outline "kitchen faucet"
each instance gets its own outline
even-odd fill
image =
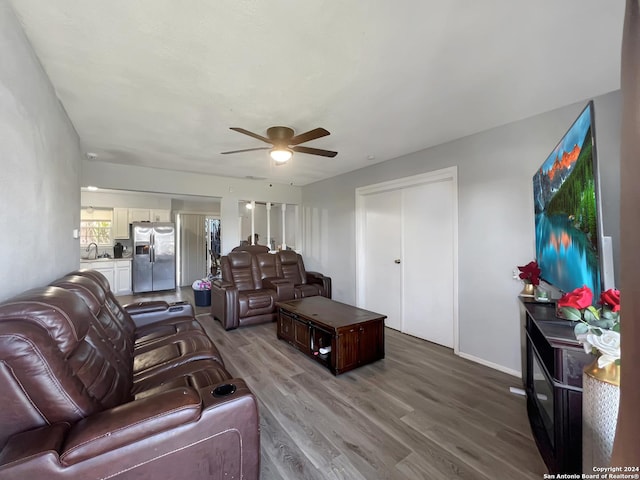
[[[95,242],[91,242],[86,249],[87,252],[90,252],[91,246],[94,245],[95,247],[95,255],[94,259],[97,259],[98,255],[98,247],[96,243]]]

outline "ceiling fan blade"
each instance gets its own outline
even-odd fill
[[[233,151],[221,152],[221,154],[231,154],[244,152],[262,150],[269,150],[272,148],[270,147],[257,147],[259,148],[254,148],[238,150]]]
[[[230,127],[230,129],[235,131],[252,137],[260,140],[264,142],[272,144],[271,140],[265,137],[242,128],[236,127]]]
[[[323,156],[328,157],[335,157],[338,152],[320,149],[302,146],[294,146],[290,149],[295,152],[304,153]]]
[[[289,145],[297,145],[319,138],[330,135],[330,132],[323,128],[317,128],[312,130],[295,136],[289,141]]]

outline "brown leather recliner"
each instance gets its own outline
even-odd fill
[[[276,302],[319,295],[331,298],[331,278],[317,272],[306,272],[301,255],[293,251],[284,251],[272,254],[267,251],[266,247],[252,246],[248,247],[238,247],[226,256],[221,257],[222,280],[213,281],[211,290],[212,300],[211,313],[214,318],[218,319],[226,330],[233,329],[241,326],[274,321],[277,313]]]
[[[47,478],[51,480],[75,478],[191,478],[258,478],[260,453],[258,416],[256,400],[242,380],[232,378],[216,356],[217,350],[194,323],[192,330],[175,328],[177,324],[188,325],[194,318],[178,319],[169,315],[155,332],[150,323],[148,329],[154,337],[138,342],[131,333],[132,325],[120,324],[108,307],[107,294],[96,284],[74,274],[54,282],[59,285],[31,290],[0,304],[0,418],[0,479]],[[136,367],[136,358],[141,355],[150,361]]]
[[[132,371],[134,380],[151,376],[163,370],[169,370],[180,365],[194,360],[213,359],[224,366],[222,358],[214,344],[201,327],[197,328],[198,323],[195,319],[187,317],[181,318],[185,324],[193,323],[188,330],[177,333],[166,333],[161,330],[162,334],[153,336],[147,335],[142,339],[133,339],[127,334],[123,323],[119,322],[117,318],[107,306],[105,293],[100,285],[88,277],[75,275],[68,275],[55,281],[51,285],[61,287],[76,293],[90,309],[93,316],[90,320],[102,338],[113,344],[114,350],[120,354],[120,358],[127,362],[133,359]]]
[[[256,255],[248,251],[233,251],[221,258],[222,279],[213,281],[211,291],[212,301],[211,312],[213,317],[218,319],[226,330],[234,329],[240,326],[275,321],[276,317],[276,301],[294,299],[293,287],[292,283],[284,279],[262,276],[260,266],[261,264],[267,272],[269,257],[264,257],[260,264],[257,256],[272,254],[266,253]]]
[[[294,285],[294,290],[295,298],[300,298],[312,296],[323,296],[331,299],[331,278],[324,275],[318,272],[306,271],[303,262],[302,256],[294,251],[288,250],[276,252],[276,270],[277,276],[291,281]]]

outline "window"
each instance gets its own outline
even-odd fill
[[[91,243],[95,243],[99,246],[112,246],[111,233],[111,221],[89,220],[81,220],[80,237],[80,245],[86,247]]]
[[[80,236],[80,243],[81,247],[87,247],[90,243],[95,243],[99,246],[112,246],[112,220],[113,214],[111,209],[95,209],[90,207],[81,209]]]

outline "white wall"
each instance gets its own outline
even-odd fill
[[[355,188],[457,165],[459,186],[459,328],[461,353],[515,374],[520,373],[520,312],[517,296],[522,287],[521,283],[512,279],[512,269],[533,259],[535,251],[532,187],[532,175],[543,162],[586,104],[586,101],[468,137],[303,187],[303,225],[305,266],[310,270],[318,270],[333,277],[333,298],[348,303],[355,303]],[[620,96],[618,91],[595,98],[596,131],[602,183],[605,234],[613,236],[615,259],[619,243],[619,160]]]
[[[127,192],[103,192],[81,191],[81,206],[98,208],[102,207],[107,208],[135,208],[172,210],[172,201],[171,197],[158,195],[133,193]]]
[[[0,229],[0,301],[29,288],[44,285],[78,267],[79,240],[71,238],[73,229],[79,228],[80,208],[80,168],[81,154],[78,137],[13,12],[6,0],[0,0]]]
[[[178,199],[171,199],[171,211],[183,213],[199,213],[210,216],[216,217],[220,217],[220,203],[219,199],[211,197],[212,198],[206,200],[200,196],[198,201]]]
[[[82,165],[82,180],[83,186],[93,185],[101,188],[145,192],[153,192],[184,195],[242,198],[249,201],[253,200],[261,202],[290,203],[299,204],[301,197],[301,187],[239,178],[223,177],[126,165],[113,164],[97,161],[83,160]]]
[[[221,255],[225,255],[239,244],[240,226],[238,221],[239,211],[238,212],[239,199],[232,197],[226,196],[221,199],[220,206],[221,228]]]

